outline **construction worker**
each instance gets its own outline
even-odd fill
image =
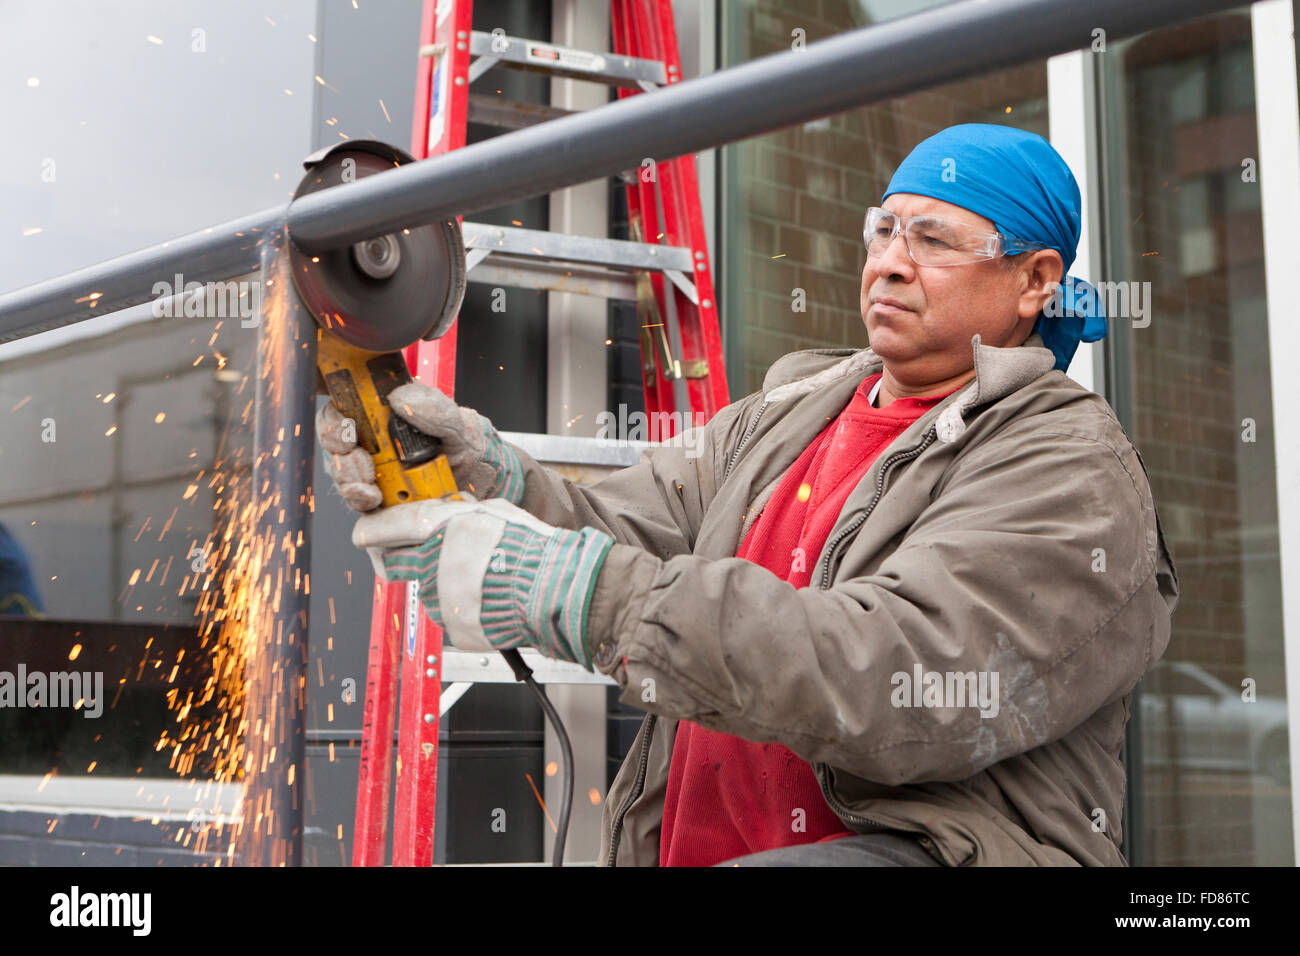
[[[352,536],[385,578],[417,580],[425,608],[457,647],[473,650],[527,646],[611,676],[647,718],[605,801],[601,862],[619,865],[1119,865],[1125,773],[1120,757],[1132,688],[1166,649],[1179,588],[1141,460],[1106,402],[1063,374],[1080,341],[1095,341],[1107,331],[1096,290],[1068,274],[1080,233],[1080,192],[1066,164],[1043,138],[1007,127],[963,124],[924,140],[903,163],[866,221],[861,307],[871,348],[794,351],[773,363],[760,390],[720,409],[693,442],[652,448],[634,465],[586,488],[572,483],[501,439],[489,420],[421,384],[393,391],[390,404],[413,425],[442,439],[458,484],[479,501],[411,503],[361,516]],[[380,501],[369,458],[343,439],[339,414],[326,405],[317,428],[339,491],[354,510],[371,512]]]

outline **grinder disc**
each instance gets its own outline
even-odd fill
[[[398,351],[423,338],[439,338],[455,319],[464,294],[466,275],[463,240],[458,222],[453,219],[409,228],[313,256],[290,243],[292,274],[300,296],[318,324],[354,347],[373,352]],[[324,189],[343,186],[354,180],[413,161],[411,155],[379,141],[355,140],[319,151],[303,162],[308,171],[295,192],[295,198]]]

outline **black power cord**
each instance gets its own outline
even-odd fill
[[[517,680],[524,683],[531,688],[557,735],[560,743],[563,767],[562,803],[553,851],[552,867],[562,867],[565,844],[572,806],[574,783],[573,755],[570,741],[558,713],[542,686],[535,681],[532,671],[524,661],[518,650],[511,649],[500,652],[511,668]]]

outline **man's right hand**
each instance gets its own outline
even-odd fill
[[[461,407],[438,389],[414,381],[393,390],[387,399],[392,410],[420,431],[440,439],[458,487],[469,492],[478,500],[501,496],[517,506],[522,500],[524,488],[523,468],[516,454],[500,437],[490,420],[470,408]],[[317,416],[317,435],[325,455],[326,468],[346,505],[356,512],[369,512],[382,503],[371,456],[355,444],[355,427],[328,401]]]

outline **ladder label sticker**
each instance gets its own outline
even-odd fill
[[[530,44],[527,49],[527,56],[529,60],[553,66],[558,66],[569,69],[593,72],[603,71],[606,66],[606,60],[604,56],[586,51],[535,44]]]
[[[427,143],[427,152],[431,154],[435,152],[438,145],[442,140],[446,129],[447,104],[449,99],[448,86],[450,52],[445,50],[434,57],[434,73],[431,84],[430,109]]]
[[[419,600],[418,582],[411,581],[407,583],[407,603],[405,619],[406,631],[406,654],[409,659],[414,659],[416,650],[416,640],[421,610]]]

